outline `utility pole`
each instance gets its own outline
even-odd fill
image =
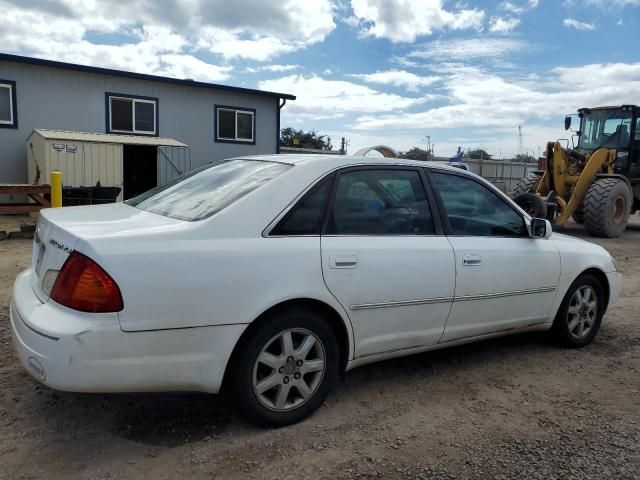
[[[424,137],[426,137],[427,145],[427,158],[430,160],[434,159],[433,158],[432,147],[430,139],[431,137],[428,135]]]
[[[519,155],[523,154],[523,141],[522,130],[521,126],[518,126],[518,153]]]

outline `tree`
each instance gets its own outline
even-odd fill
[[[528,154],[519,154],[514,157],[515,162],[516,161],[526,163],[535,163],[538,161],[534,157]]]
[[[280,133],[280,145],[285,147],[304,148],[327,150],[332,150],[331,138],[326,135],[320,135],[314,130],[305,133],[303,130],[297,130],[291,127],[287,127],[282,129]]]
[[[399,152],[400,158],[426,161],[431,159],[430,153],[428,151],[421,149],[417,147],[413,147],[413,148],[405,152]]]
[[[472,159],[490,159],[493,157],[492,156],[482,149],[474,149],[476,150],[471,150],[467,152],[467,156]]]

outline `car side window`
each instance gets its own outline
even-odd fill
[[[440,173],[432,173],[433,182],[442,200],[453,235],[480,236],[526,236],[527,232],[523,217],[510,206],[494,192],[472,179],[456,175]]]
[[[328,234],[343,235],[429,235],[435,232],[430,209],[427,200],[425,190],[419,172],[414,170],[383,169],[349,171],[338,175],[334,199],[329,211]]]
[[[306,193],[278,224],[270,233],[270,235],[286,236],[307,235],[319,235],[322,225],[327,197],[330,193],[333,175],[323,180]]]

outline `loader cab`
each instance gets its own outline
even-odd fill
[[[616,149],[616,161],[614,165],[614,172],[629,178],[640,178],[640,107],[629,105],[614,107],[583,108],[577,111],[580,118],[580,128],[578,132],[578,140],[577,151],[583,154],[590,154],[601,148]]]

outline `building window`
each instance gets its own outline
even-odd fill
[[[151,97],[139,97],[108,93],[106,94],[107,106],[107,133],[124,133],[146,135],[158,135],[158,99]]]
[[[0,80],[0,128],[18,128],[17,118],[16,91],[16,84],[14,81],[4,80]]]
[[[215,106],[215,142],[255,144],[255,109],[242,109],[233,107],[221,106]]]

